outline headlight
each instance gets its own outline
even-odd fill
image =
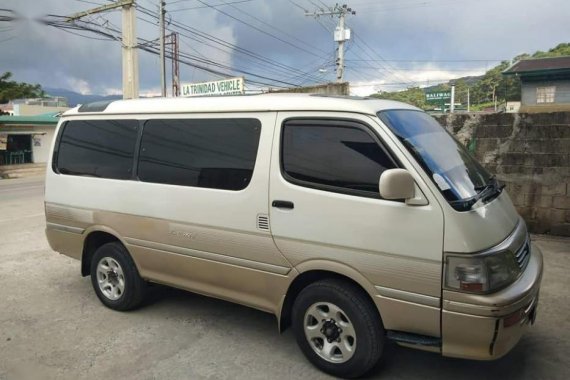
[[[513,253],[509,251],[503,251],[491,254],[470,256],[464,255],[446,255],[446,263],[445,284],[447,288],[472,293],[489,293],[500,289],[508,285],[516,280],[520,273],[520,269],[516,261]]]

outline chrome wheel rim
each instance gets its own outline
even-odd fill
[[[124,273],[121,266],[115,259],[108,257],[103,257],[98,263],[96,272],[98,285],[101,292],[104,296],[110,300],[117,300],[123,296],[125,285]]]
[[[356,347],[356,335],[354,327],[347,315],[340,307],[328,302],[318,302],[310,306],[305,313],[304,322],[304,330],[306,338],[314,352],[327,361],[333,363],[343,363],[349,360],[354,354]]]

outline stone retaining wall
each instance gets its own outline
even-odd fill
[[[479,161],[504,183],[508,192],[519,212],[525,219],[531,232],[566,236],[570,236],[570,111],[557,113],[527,114],[458,114],[437,116],[436,119],[466,145]]]

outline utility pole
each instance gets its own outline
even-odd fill
[[[123,99],[138,98],[139,92],[138,57],[137,47],[136,26],[135,0],[119,0],[115,2],[94,8],[89,10],[73,14],[66,19],[67,22],[72,22],[83,17],[122,7],[122,63],[123,85]]]
[[[170,45],[172,50],[171,51],[172,77],[172,96],[177,98],[180,94],[180,80],[179,57],[179,52],[178,33],[173,32],[167,36],[169,39],[168,45]]]
[[[344,42],[350,39],[350,29],[345,28],[345,18],[348,13],[354,15],[357,13],[354,11],[345,4],[340,7],[337,3],[334,7],[327,10],[322,9],[312,13],[306,12],[305,15],[315,17],[328,15],[332,17],[337,16],[339,17],[339,23],[334,32],[334,41],[338,43],[338,48],[336,64],[337,65],[336,74],[336,79],[337,83],[343,82],[344,70]]]
[[[160,39],[160,61],[161,83],[161,93],[162,97],[167,97],[166,88],[166,73],[165,50],[165,12],[165,4],[166,4],[164,0],[159,0],[159,17]]]
[[[123,21],[122,30],[122,46],[123,56],[122,60],[123,74],[123,99],[129,99],[138,98],[139,94],[139,71],[136,30],[136,11],[133,0],[130,4],[123,6],[122,17]]]
[[[467,112],[470,112],[470,89],[468,86],[467,91]]]
[[[180,96],[180,88],[181,90],[180,82],[179,47],[179,42],[178,33],[173,33],[172,36],[173,49],[172,66],[172,74],[173,96],[176,97]]]

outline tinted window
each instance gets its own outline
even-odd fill
[[[150,120],[145,124],[141,146],[138,175],[142,181],[188,186],[233,190],[241,190],[248,186],[252,176],[258,147],[261,125],[257,119],[186,119],[182,120]]]
[[[334,191],[340,189],[355,191],[364,191],[378,195],[378,183],[380,175],[384,170],[395,167],[394,163],[368,132],[357,127],[321,125],[303,125],[296,121],[296,125],[285,125],[283,134],[282,151],[282,161],[284,173],[294,180],[302,181],[306,184],[325,185]]]
[[[61,174],[81,175],[117,179],[129,179],[132,175],[133,160],[138,131],[138,122],[134,120],[91,120],[89,121],[70,121],[65,124],[57,152],[56,161],[56,168]]]

